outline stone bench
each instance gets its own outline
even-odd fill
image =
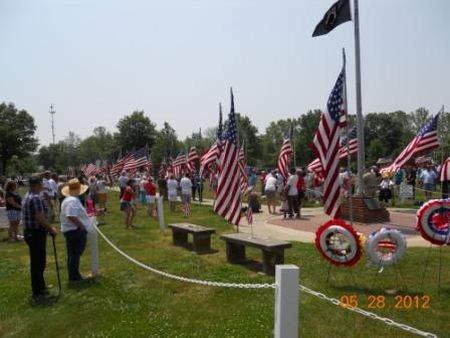
[[[193,238],[193,250],[197,253],[202,253],[211,252],[211,234],[215,233],[216,230],[212,228],[209,228],[198,225],[187,223],[174,223],[167,226],[172,229],[173,244],[179,246],[188,247],[188,234],[192,234]]]
[[[241,233],[224,234],[220,238],[226,242],[226,253],[228,262],[234,264],[239,264],[245,262],[246,258],[245,248],[248,246],[261,249],[262,253],[263,267],[263,272],[268,275],[275,275],[275,265],[284,263],[284,250],[293,247],[291,243],[268,238],[261,238],[253,237],[249,234]]]

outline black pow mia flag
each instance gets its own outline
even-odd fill
[[[312,35],[313,37],[327,34],[337,26],[343,23],[351,20],[350,1],[348,0],[339,0],[331,6],[329,10],[325,14],[323,18],[317,25]]]

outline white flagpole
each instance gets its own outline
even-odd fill
[[[349,175],[350,181],[350,188],[348,192],[348,196],[349,216],[350,224],[353,228],[353,218],[352,195],[352,184],[350,170],[351,165],[350,144],[348,137],[349,129],[348,113],[347,94],[346,70],[346,59],[345,48],[342,49],[343,55],[344,77],[344,109],[347,116],[346,122],[347,120],[346,134],[347,142],[346,146],[347,156],[347,175]]]
[[[365,157],[364,134],[364,124],[362,112],[361,83],[361,71],[360,48],[360,41],[359,18],[358,0],[354,0],[354,28],[355,50],[355,66],[356,100],[357,126],[357,137],[358,149],[357,153],[358,171],[358,183],[357,196],[364,196],[365,192],[363,184],[363,178],[365,166]]]

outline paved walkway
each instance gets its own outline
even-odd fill
[[[245,233],[252,233],[256,236],[261,237],[268,237],[283,240],[314,243],[315,239],[315,232],[318,227],[330,219],[330,217],[324,214],[322,207],[308,208],[302,209],[302,215],[301,219],[283,219],[282,214],[272,215],[268,213],[267,205],[263,205],[262,212],[253,214],[253,227],[249,226],[245,218],[241,218],[241,224],[238,230]],[[415,231],[416,219],[416,210],[410,209],[404,209],[392,208],[387,210],[389,210],[391,219],[389,223],[380,224],[376,223],[372,224],[354,223],[356,230],[363,233],[367,236],[384,226],[399,230],[406,236],[408,247],[427,247],[431,244],[426,241]],[[212,205],[213,200],[204,200],[202,205]]]
[[[315,239],[315,232],[318,227],[330,219],[330,217],[324,214],[322,207],[306,208],[302,208],[302,215],[301,219],[283,219],[282,214],[272,215],[268,213],[267,205],[262,205],[262,213],[253,213],[253,227],[249,226],[245,218],[241,218],[240,232],[251,233],[258,237],[265,237],[291,241],[296,241],[310,243],[314,243]],[[354,223],[354,227],[358,231],[368,235],[384,226],[400,230],[406,237],[408,247],[427,247],[431,244],[426,241],[415,231],[416,217],[416,210],[410,209],[389,208],[391,222],[382,224],[376,223],[372,224]],[[214,200],[204,199],[201,205],[208,205],[212,206]],[[198,200],[192,203],[199,204]]]

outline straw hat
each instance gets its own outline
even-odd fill
[[[72,196],[77,196],[81,195],[87,191],[88,187],[88,186],[80,184],[79,180],[75,178],[68,181],[67,185],[63,187],[61,191],[62,195],[67,196],[65,197]]]

